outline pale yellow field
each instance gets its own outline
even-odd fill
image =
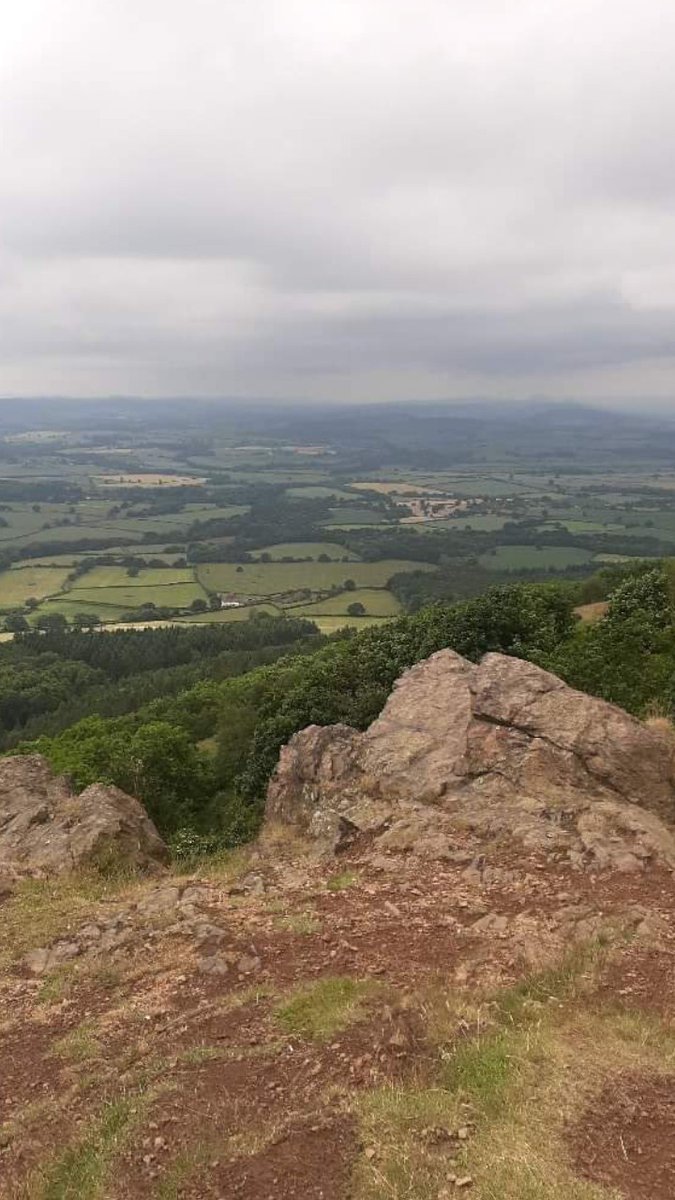
[[[195,477],[156,473],[141,473],[139,474],[100,475],[94,477],[96,483],[107,486],[122,486],[149,487],[168,486],[175,487],[195,485],[203,485],[206,481],[205,477]]]
[[[385,495],[393,494],[400,495],[437,495],[439,490],[402,482],[362,481],[358,481],[351,484],[352,489],[366,490]]]

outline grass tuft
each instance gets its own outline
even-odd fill
[[[451,1176],[471,1177],[473,1200],[620,1200],[616,1192],[576,1177],[565,1132],[612,1078],[624,1072],[675,1074],[675,1030],[650,1014],[619,1011],[586,1003],[604,952],[596,945],[569,958],[552,970],[538,973],[499,994],[469,999],[449,996],[443,1006],[437,988],[420,1010],[428,1016],[428,1033],[438,1046],[439,1060],[426,1076],[401,1085],[381,1088],[352,1100],[352,1108],[360,1124],[365,1153],[356,1164],[353,1182],[353,1200],[422,1200],[455,1194]]]
[[[277,929],[303,935],[310,935],[319,932],[322,926],[320,920],[310,913],[299,913],[283,916],[279,916],[275,919],[274,924]]]
[[[47,1004],[56,1003],[68,997],[72,991],[75,978],[75,965],[71,963],[65,963],[53,971],[44,978],[41,984],[36,997],[37,1002]]]
[[[111,1165],[136,1114],[136,1108],[129,1097],[108,1102],[102,1114],[80,1141],[55,1158],[49,1166],[38,1173],[28,1184],[24,1200],[101,1200],[106,1194],[104,1190]]]
[[[363,1015],[365,1002],[379,989],[379,984],[371,980],[358,980],[347,977],[329,977],[303,988],[275,1011],[276,1018],[289,1033],[320,1040],[331,1036]]]
[[[327,889],[332,892],[337,892],[348,889],[358,883],[359,877],[357,873],[350,871],[344,871],[331,876],[328,880],[326,884]]]
[[[140,885],[140,881],[132,880],[125,874],[110,878],[103,877],[97,870],[75,873],[48,880],[29,879],[22,882],[12,896],[3,904],[0,928],[0,973],[30,949],[49,943],[89,917],[93,906],[102,901],[120,897],[121,893]]]
[[[499,1112],[505,1101],[515,1068],[513,1036],[501,1031],[478,1041],[470,1041],[460,1046],[450,1057],[441,1075],[444,1085],[449,1091],[457,1093],[461,1098],[477,1104],[484,1112],[492,1114]]]

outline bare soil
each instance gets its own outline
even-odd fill
[[[607,1084],[570,1135],[575,1161],[580,1175],[589,1180],[614,1187],[629,1200],[671,1200],[675,1192],[675,1075],[659,1077],[620,1075]]]
[[[360,1121],[361,1102],[392,1089],[433,1091],[454,1047],[482,1035],[503,994],[543,971],[555,971],[575,947],[603,945],[604,956],[582,1004],[607,1016],[629,1012],[657,1022],[665,1038],[675,1018],[675,885],[669,873],[649,867],[643,874],[592,876],[506,846],[483,861],[422,863],[406,855],[372,856],[365,842],[337,863],[254,855],[236,882],[226,876],[197,881],[209,894],[199,916],[217,931],[208,938],[177,926],[172,915],[139,932],[102,960],[83,952],[61,976],[34,977],[18,958],[0,981],[0,1195],[5,1200],[212,1200],[361,1200],[361,1169],[373,1154]],[[675,1190],[675,1076],[622,1072],[608,1060],[606,1081],[563,1131],[569,1169],[632,1200],[672,1200]],[[286,1006],[327,980],[346,980],[369,988],[354,1009],[334,1010],[335,1024],[319,1035],[294,1027],[282,1018]],[[75,1192],[55,1182],[64,1154],[86,1157],[90,1150],[96,1170]],[[96,1131],[108,1104],[122,1098],[131,1106],[123,1129],[108,1146]],[[396,1200],[437,1200],[441,1186],[402,1184],[381,1194]],[[492,1195],[477,1166],[465,1190],[478,1200]],[[231,965],[219,973],[204,969],[207,956],[227,952]],[[410,1134],[418,1145],[431,1137],[428,1124],[415,1127]],[[146,897],[167,882],[142,884],[138,894]],[[447,1129],[431,1132],[461,1146]],[[439,1005],[445,1024],[441,1041],[437,1030]]]

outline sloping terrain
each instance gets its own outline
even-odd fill
[[[366,839],[337,860],[312,861],[269,832],[265,850],[238,856],[203,877],[106,886],[94,876],[26,883],[1,905],[0,1194],[13,1200],[106,1197],[374,1200],[379,1196],[428,1200],[467,1192],[484,1200],[595,1200],[619,1196],[665,1200],[675,1189],[672,1137],[675,1103],[675,890],[670,872],[653,865],[640,874],[585,873],[541,854],[502,850],[489,858],[426,864],[404,853],[373,853]],[[29,952],[52,946],[51,959]]]
[[[344,726],[305,729],[285,748],[268,794],[268,821],[257,846],[210,861],[191,877],[165,873],[141,880],[115,867],[114,858],[71,874],[0,881],[0,1195],[6,1200],[436,1200],[467,1194],[487,1200],[672,1200],[675,1190],[675,928],[673,742],[667,728],[649,729],[617,708],[574,691],[535,665],[489,654],[478,667],[445,650],[403,675],[379,719],[363,734]],[[24,860],[64,822],[70,844],[90,817],[34,759],[5,761],[5,770],[23,780],[12,792],[11,821],[21,824]],[[37,804],[26,771],[54,801]]]

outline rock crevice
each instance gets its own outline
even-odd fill
[[[508,838],[582,866],[636,869],[653,859],[675,868],[675,776],[673,743],[614,706],[569,688],[563,681],[531,663],[492,652],[476,665],[445,649],[409,670],[399,679],[380,717],[363,734],[344,725],[322,728],[313,725],[297,734],[283,749],[268,791],[267,818],[291,824],[326,850],[337,848],[346,831],[366,832],[400,849],[443,856],[456,852],[458,836],[469,833],[485,847],[491,840]]]

